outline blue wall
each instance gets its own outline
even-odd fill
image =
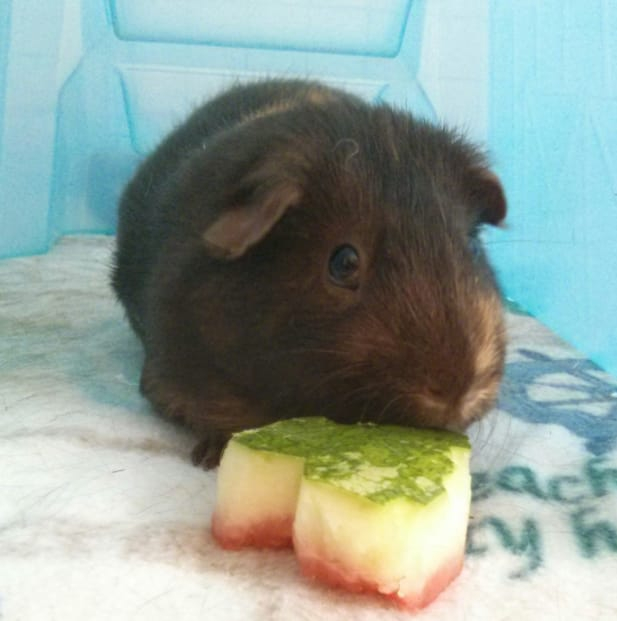
[[[377,3],[360,0],[302,0],[291,13],[287,0],[234,0],[224,4],[216,0],[64,0],[0,0],[0,58],[4,85],[0,122],[0,257],[42,252],[63,232],[114,232],[116,198],[138,160],[197,104],[239,79],[279,74],[322,77],[369,99],[382,99],[408,105],[424,115],[433,116],[433,110],[416,78],[420,57],[423,2],[407,0],[381,0]]]
[[[491,249],[507,294],[604,367],[617,374],[617,2],[561,0],[518,0],[514,2],[495,0],[491,3],[490,58],[490,144],[507,189],[510,202],[509,234],[492,240]]]
[[[617,0],[450,0],[446,3],[425,0],[297,0],[292,11],[287,0],[158,0],[0,0],[0,257],[44,252],[59,235],[69,232],[114,232],[117,196],[138,160],[197,103],[238,79],[281,74],[319,77],[371,99],[399,103],[428,118],[446,117],[488,130],[489,145],[510,196],[509,230],[487,237],[506,293],[609,370],[617,372]]]

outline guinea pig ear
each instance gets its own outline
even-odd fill
[[[491,170],[484,168],[480,168],[475,170],[471,178],[471,185],[470,189],[472,202],[478,210],[479,218],[480,222],[498,226],[502,224],[506,216],[507,210],[507,205],[504,191],[501,183],[498,177]]]
[[[261,241],[272,229],[290,207],[297,203],[300,197],[300,190],[292,182],[283,182],[272,187],[251,192],[249,200],[242,201],[225,210],[205,231],[202,237],[209,255],[217,259],[232,260],[243,256],[247,250]]]

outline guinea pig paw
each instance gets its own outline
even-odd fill
[[[218,431],[212,431],[194,447],[191,453],[192,463],[196,466],[200,466],[206,470],[214,468],[218,466],[220,461],[221,455],[230,437],[230,434]]]

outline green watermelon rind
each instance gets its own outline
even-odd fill
[[[265,427],[240,432],[233,435],[232,441],[256,451],[304,458],[304,479],[331,485],[377,504],[384,504],[403,498],[425,506],[444,492],[444,480],[454,471],[458,455],[467,456],[471,448],[467,437],[461,434],[440,430],[403,428],[398,426],[366,424],[346,425],[336,423],[321,417],[282,420]]]

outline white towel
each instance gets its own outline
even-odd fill
[[[292,551],[223,551],[213,540],[208,529],[216,491],[216,474],[192,467],[188,457],[193,441],[190,433],[152,414],[137,392],[142,353],[107,285],[112,239],[97,236],[66,238],[47,255],[0,261],[0,620],[5,621],[190,620],[227,621],[380,621],[404,619],[465,620],[617,620],[617,383],[530,317],[510,314],[508,368],[498,409],[468,432],[473,443],[474,498],[465,566],[460,577],[431,605],[418,613],[405,612],[375,596],[350,594],[308,581],[299,574]]]

